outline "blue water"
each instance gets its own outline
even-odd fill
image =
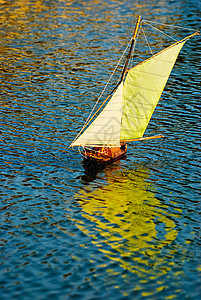
[[[147,131],[147,135],[163,133],[167,139],[140,143],[130,143],[127,158],[108,167],[93,178],[84,173],[79,153],[68,147],[78,132],[114,68],[131,36],[138,14],[147,20],[200,29],[201,1],[174,0],[162,1],[57,1],[4,1],[0,2],[0,121],[0,193],[1,197],[0,232],[1,261],[0,278],[0,298],[4,300],[17,299],[189,299],[201,299],[200,206],[201,191],[200,182],[200,94],[201,45],[199,36],[190,39],[183,48]],[[169,31],[178,39],[183,37],[190,32],[173,28]],[[139,48],[139,57],[144,55],[144,50]]]

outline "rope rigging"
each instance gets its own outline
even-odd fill
[[[197,30],[190,28],[181,27],[181,26],[167,24],[153,21],[143,20],[141,21],[144,23],[148,23],[146,24],[150,23],[154,23],[155,24],[164,26],[177,28],[191,31],[195,31],[196,33]]]

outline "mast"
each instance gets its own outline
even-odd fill
[[[132,51],[134,43],[135,40],[137,35],[141,19],[141,15],[140,17],[139,15],[136,23],[136,25],[132,39],[130,48],[127,58],[126,62],[124,66],[124,67],[120,81],[121,83],[124,77],[124,75],[127,69],[128,64]]]

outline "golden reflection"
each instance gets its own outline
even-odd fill
[[[166,210],[166,206],[160,202],[150,190],[151,184],[146,181],[149,176],[147,169],[141,167],[136,170],[130,171],[106,171],[107,183],[108,184],[94,190],[90,185],[80,191],[76,196],[83,209],[82,216],[94,224],[90,227],[89,222],[78,223],[77,225],[84,233],[93,238],[93,243],[112,260],[118,261],[123,268],[136,273],[141,274],[148,273],[153,279],[169,271],[171,267],[171,262],[165,263],[165,266],[161,267],[164,262],[164,258],[160,254],[165,245],[171,244],[175,239],[177,235],[175,228],[175,224],[171,218],[173,215],[168,214]],[[154,268],[150,270],[150,264],[154,264]],[[175,213],[174,216],[179,217]]]

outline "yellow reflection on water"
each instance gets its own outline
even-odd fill
[[[139,168],[132,171],[106,171],[107,184],[99,188],[95,189],[89,186],[84,189],[80,190],[76,197],[83,208],[82,216],[95,225],[90,227],[88,222],[76,224],[84,233],[93,238],[93,243],[112,260],[119,262],[120,266],[130,271],[135,272],[140,275],[149,273],[149,278],[153,279],[162,274],[167,273],[171,266],[170,262],[166,263],[163,268],[159,268],[164,264],[163,258],[160,254],[164,246],[172,243],[175,239],[177,235],[174,222],[168,214],[165,205],[158,200],[153,192],[150,188],[151,184],[146,181],[149,177],[148,170],[144,168]],[[153,264],[154,268],[149,268]]]

